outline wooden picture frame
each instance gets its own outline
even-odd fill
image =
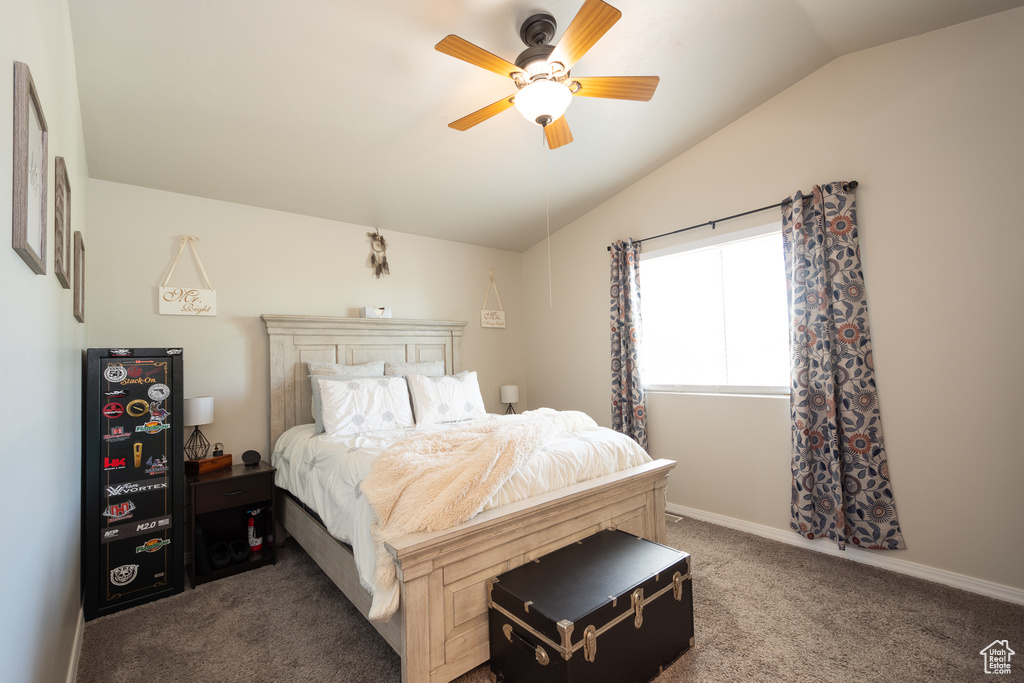
[[[48,136],[46,122],[28,65],[20,62],[14,62],[13,194],[12,246],[34,273],[46,274],[46,240]]]
[[[54,271],[57,278],[64,289],[69,289],[71,285],[71,249],[72,245],[71,218],[71,195],[67,169],[64,158],[57,156],[55,160],[54,211]]]
[[[73,308],[74,316],[78,322],[85,323],[85,265],[84,261],[85,255],[84,242],[81,231],[74,231],[74,267],[73,275],[74,279]]]

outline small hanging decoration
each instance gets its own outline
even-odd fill
[[[481,312],[481,327],[486,328],[505,328],[505,313],[498,293],[498,289],[493,277],[493,270],[489,268],[489,280],[485,294]],[[494,290],[498,305],[498,309],[486,309],[487,302],[492,286]]]
[[[195,236],[183,236],[181,242],[180,247],[167,275],[159,288],[158,311],[160,315],[178,315],[217,316],[217,297],[200,259],[195,244],[200,239]],[[206,288],[182,287],[169,287],[170,280],[184,250],[186,243],[190,247],[196,264]]]
[[[370,265],[378,279],[383,275],[390,274],[389,268],[386,255],[387,244],[385,239],[379,232],[379,228],[372,233],[367,233],[371,243]]]

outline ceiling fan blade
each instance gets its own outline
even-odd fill
[[[520,68],[509,62],[455,35],[448,35],[435,46],[435,50],[509,78],[513,73],[522,72]]]
[[[465,131],[489,118],[498,114],[513,106],[513,96],[508,96],[449,124],[449,127],[461,131]]]
[[[568,71],[621,17],[621,11],[600,0],[586,0],[579,11],[565,31],[548,60],[549,63],[558,62],[564,65],[564,70]]]
[[[572,142],[573,138],[565,117],[563,116],[545,127],[544,128],[545,135],[549,149],[554,149]]]
[[[580,89],[573,94],[580,96],[626,100],[647,101],[651,99],[660,80],[658,76],[628,76],[624,77],[584,77],[571,79],[580,84]]]

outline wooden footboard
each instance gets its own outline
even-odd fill
[[[488,660],[486,579],[606,528],[618,528],[661,543],[665,537],[665,484],[675,461],[659,460],[650,463],[482,513],[465,524],[440,532],[407,536],[387,548],[395,558],[401,585],[401,608],[388,623],[371,622],[402,658],[402,680],[406,683],[446,683]],[[370,597],[358,581],[351,550],[328,535],[325,529],[286,495],[276,508],[281,511],[281,523],[365,616],[370,608]]]

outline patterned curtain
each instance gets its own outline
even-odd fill
[[[857,236],[856,209],[852,188],[841,182],[814,187],[810,197],[798,192],[782,207],[790,327],[792,444],[792,527],[806,538],[829,537],[843,550],[847,543],[874,549],[904,549],[905,545],[899,525],[887,467],[875,381],[864,286]]]
[[[641,382],[639,366],[639,349],[641,336],[639,276],[638,271],[639,243],[616,241],[612,246],[610,294],[611,304],[612,428],[633,438],[642,448],[647,449],[645,393]]]

